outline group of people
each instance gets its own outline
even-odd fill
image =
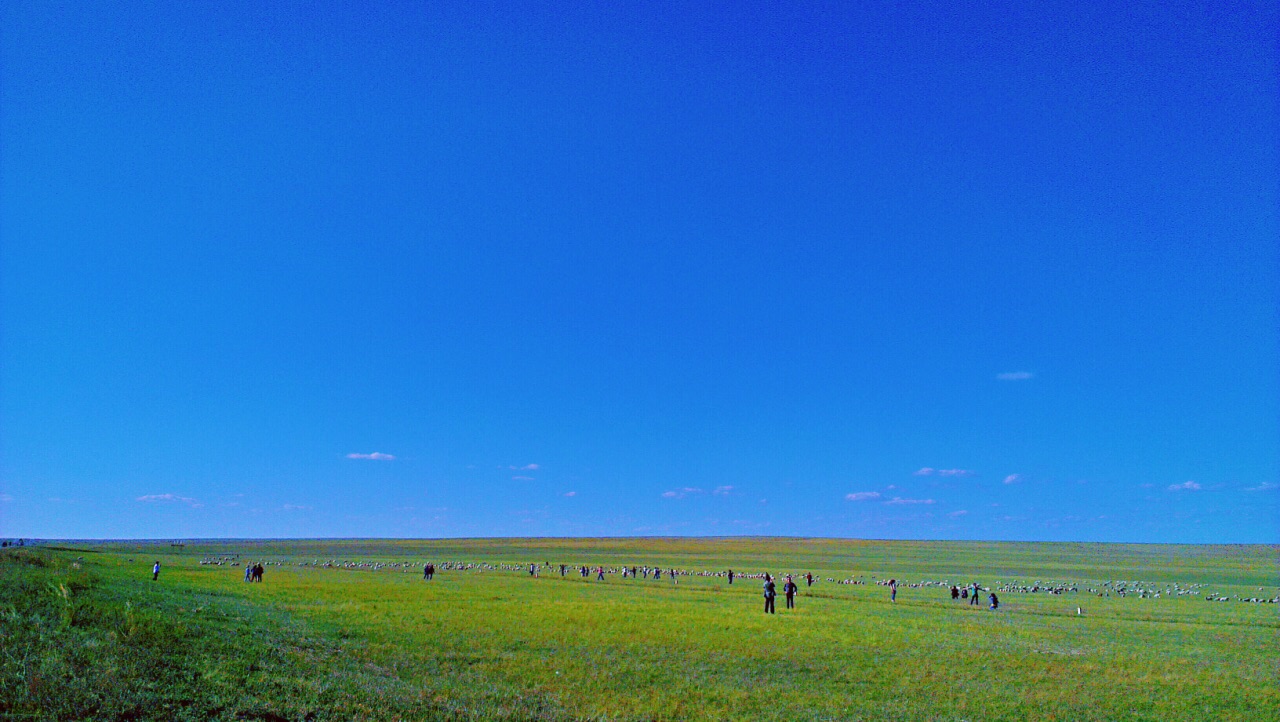
[[[981,587],[975,582],[961,589],[952,584],[950,591],[952,600],[966,599],[971,606],[980,605],[981,594]],[[999,609],[999,599],[994,590],[988,594],[989,609],[994,610]]]
[[[776,585],[771,575],[766,572],[763,586],[764,598],[764,611],[768,614],[775,614]],[[798,592],[798,586],[794,581],[792,575],[788,574],[785,578],[783,588],[787,609],[795,609],[795,597]],[[810,585],[812,584],[812,575],[805,575]],[[729,578],[732,579],[732,571]]]
[[[778,585],[772,575],[766,572],[762,575],[745,575],[750,577],[763,578],[764,613],[776,614],[775,603]],[[975,582],[962,588],[952,585],[950,591],[952,600],[964,599],[971,605],[980,605],[983,588]],[[623,578],[637,578],[661,580],[665,571],[658,567],[630,567],[622,566],[621,573]],[[799,587],[794,576],[788,573],[783,580],[782,592],[788,609],[794,609]],[[580,565],[577,569],[579,576],[585,579],[595,576],[598,581],[604,581],[607,570],[603,566]],[[894,578],[880,583],[889,587],[890,601],[896,603],[898,581]],[[434,563],[427,563],[423,568],[423,580],[432,580],[436,569]],[[999,596],[993,591],[988,594],[989,610],[999,609]],[[539,576],[540,565],[531,562],[528,567],[528,574],[535,578]],[[726,575],[730,585],[743,575],[729,568]],[[812,573],[806,573],[801,577],[810,588],[816,579]],[[672,582],[678,584],[677,570],[673,568],[666,571]],[[560,577],[568,576],[569,564],[559,564]],[[256,581],[261,581],[261,565],[256,568]],[[246,580],[249,580],[249,568],[246,568]],[[544,566],[551,566],[549,562]]]
[[[261,563],[257,563],[250,565],[246,565],[244,581],[247,582],[262,582],[263,578],[264,568]]]

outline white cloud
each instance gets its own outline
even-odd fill
[[[170,493],[160,494],[144,495],[136,498],[136,501],[148,503],[184,503],[196,509],[204,505],[194,498],[184,497]]]
[[[539,469],[540,465],[536,463],[525,464],[527,465],[521,467],[521,470],[535,471]]]
[[[569,491],[564,494],[565,497],[574,497],[578,494],[577,493],[576,491]]]
[[[969,513],[967,510],[958,510],[948,514],[949,517],[956,518],[966,515]]]
[[[713,490],[712,494],[723,496],[731,494],[735,488],[731,485],[724,485],[722,486],[718,486]]]
[[[1200,484],[1194,481],[1189,480],[1180,484],[1175,484],[1169,485],[1168,489],[1173,491],[1186,490],[1199,490],[1202,488]]]
[[[395,460],[396,456],[375,451],[367,454],[361,453],[350,453],[346,455],[346,458],[351,459],[387,461]]]
[[[519,481],[533,481],[536,479],[533,477],[517,475],[512,477],[511,476],[512,480]]]
[[[867,492],[860,492],[850,493],[845,496],[845,499],[849,501],[861,501],[881,498],[881,494],[879,492],[869,491]]]
[[[921,476],[929,476],[935,474],[941,476],[970,476],[974,474],[973,470],[959,469],[937,469],[930,467],[923,467],[914,473],[914,475]]]
[[[1017,371],[1015,372],[1005,372],[997,374],[996,378],[999,380],[1008,381],[1017,381],[1028,380],[1034,377],[1033,373],[1025,371]]]
[[[8,503],[14,500],[12,496],[6,493],[0,493],[0,503]]]
[[[910,499],[898,497],[895,497],[885,502],[886,504],[895,505],[935,504],[936,503],[934,499]]]
[[[290,511],[310,511],[313,507],[304,505],[288,504],[284,504],[282,507],[283,510]]]
[[[1254,492],[1259,491],[1265,491],[1273,489],[1280,488],[1280,484],[1269,482],[1264,482],[1254,487],[1249,487],[1244,490]],[[12,500],[10,499],[6,499],[2,496],[0,496],[0,500]]]
[[[685,496],[705,493],[701,488],[685,487],[678,490],[666,491],[660,495],[664,498],[684,498]]]
[[[1013,484],[1019,482],[1021,479],[1021,475],[1014,473],[1006,476],[1003,480],[1003,484]]]

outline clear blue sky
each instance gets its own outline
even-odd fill
[[[897,7],[576,3],[16,3],[0,6],[0,421],[0,535],[10,537],[180,537],[762,534],[862,537],[1227,542],[1280,542],[1280,343],[1277,338],[1280,139],[1275,3],[911,4]]]

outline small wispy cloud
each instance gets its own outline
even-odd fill
[[[1021,475],[1016,473],[1007,475],[1003,480],[1003,484],[1013,484],[1019,482],[1021,479]]]
[[[730,485],[721,485],[723,486],[718,486],[712,491],[713,495],[724,496],[731,494],[734,490],[734,486]]]
[[[577,493],[576,491],[571,491],[564,493],[564,495],[562,496],[569,497],[574,497],[578,494]]]
[[[12,496],[6,493],[0,493],[0,503],[8,503],[13,501],[14,499]]]
[[[1273,489],[1280,488],[1280,484],[1272,482],[1264,482],[1254,487],[1247,487],[1245,491],[1255,492],[1272,490]],[[0,501],[5,500],[3,496],[0,496]]]
[[[388,461],[397,459],[394,455],[377,452],[376,451],[371,453],[350,453],[345,456],[349,459],[366,460]]]
[[[881,497],[880,492],[870,491],[863,492],[857,492],[846,494],[845,499],[848,501],[861,501],[877,499]]]
[[[676,499],[683,498],[690,495],[695,495],[704,493],[702,489],[691,487],[685,487],[678,490],[673,490],[664,492],[661,494],[662,498],[674,498]]]
[[[899,497],[895,497],[884,502],[885,504],[894,505],[912,505],[923,504],[930,505],[936,503],[934,499],[912,499]]]
[[[291,504],[286,503],[282,507],[283,510],[288,511],[307,511],[312,510],[313,507],[305,505]]]
[[[956,518],[967,515],[969,512],[966,510],[959,510],[951,512],[946,516]]]
[[[513,481],[533,481],[536,479],[533,477],[526,476],[520,475],[511,477]]]
[[[170,493],[164,494],[158,494],[144,495],[136,498],[136,501],[147,503],[184,503],[196,509],[204,505],[196,499],[177,495]]]
[[[971,470],[963,469],[938,469],[931,467],[922,467],[913,474],[917,476],[929,476],[934,475],[952,477],[959,477],[972,476],[975,472]]]
[[[530,463],[522,466],[512,465],[508,466],[509,470],[532,471],[536,471],[540,469],[540,465],[536,463]]]
[[[1186,490],[1199,490],[1202,488],[1200,484],[1191,480],[1189,480],[1180,484],[1172,484],[1168,486],[1169,490],[1177,491]]]
[[[1032,379],[1035,375],[1031,372],[1025,371],[1017,371],[1013,372],[1005,372],[997,374],[996,379],[1004,381],[1020,381]]]

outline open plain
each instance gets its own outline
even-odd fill
[[[310,720],[560,719],[1223,720],[1280,719],[1276,547],[875,541],[728,538],[724,539],[505,539],[414,541],[370,540],[51,543],[0,552],[0,717],[7,719],[209,719]],[[764,615],[759,574],[795,575],[800,590],[795,608]],[[979,606],[951,598],[950,587],[976,583],[984,589]],[[245,582],[244,566],[262,563],[263,582]],[[898,580],[897,601],[890,601],[888,579]],[[438,569],[432,581],[422,579],[428,561]],[[989,610],[993,590],[1001,606]]]

